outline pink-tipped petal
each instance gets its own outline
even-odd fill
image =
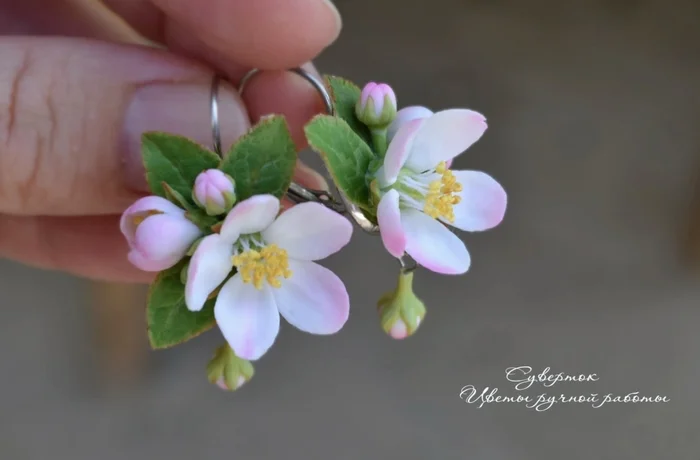
[[[185,301],[189,311],[197,311],[201,310],[210,294],[226,279],[232,268],[232,263],[231,259],[233,250],[231,243],[217,234],[213,234],[202,239],[190,261],[187,274],[187,280],[185,290]]]
[[[392,189],[383,196],[378,206],[377,213],[377,217],[382,241],[387,251],[393,256],[399,258],[404,254],[406,247],[406,237],[401,222],[401,218],[399,206],[399,194],[396,190]]]
[[[407,161],[412,150],[412,142],[424,121],[423,119],[415,119],[404,124],[388,147],[381,172],[378,176],[379,182],[381,187],[386,187],[392,185],[396,180],[401,169]]]
[[[133,247],[148,259],[155,260],[162,260],[174,257],[181,259],[201,233],[198,227],[183,216],[164,214],[157,214],[146,218],[137,228],[133,242]]]
[[[392,326],[389,332],[390,336],[395,339],[399,340],[404,339],[408,336],[408,331],[406,323],[402,319],[398,318]]]
[[[143,271],[150,272],[158,272],[170,268],[176,264],[180,259],[174,256],[160,260],[153,260],[149,259],[133,248],[128,254],[127,258],[135,267]]]
[[[310,261],[323,259],[337,252],[349,243],[353,229],[352,225],[349,220],[320,204],[310,202],[297,205],[282,213],[262,234],[263,238],[266,242],[276,244],[287,251],[289,258]]]
[[[500,224],[504,217],[507,205],[507,194],[501,185],[489,175],[480,171],[454,170],[453,172],[457,180],[462,186],[463,190],[459,194],[462,200],[454,207],[455,221],[446,223],[462,230],[473,232],[488,230]]]
[[[291,277],[282,281],[282,286],[278,289],[272,289],[280,314],[291,324],[302,331],[313,334],[322,335],[334,334],[340,330],[347,321],[349,314],[349,297],[343,282],[332,272],[326,268],[313,262],[299,261],[290,261]]]
[[[121,231],[129,243],[132,244],[135,234],[137,226],[134,219],[135,217],[144,216],[150,211],[156,211],[169,214],[178,215],[184,215],[185,211],[164,198],[157,196],[148,196],[138,200],[123,212],[120,221],[120,227]]]
[[[373,90],[377,87],[377,83],[373,82],[368,82],[363,88],[361,92],[360,99],[360,103],[363,109],[366,105],[368,101],[368,99]]]
[[[398,111],[396,117],[387,130],[387,141],[391,142],[401,127],[408,122],[413,120],[426,118],[432,115],[433,113],[430,109],[420,106],[408,106]]]
[[[240,275],[235,275],[224,284],[217,297],[214,312],[217,324],[229,345],[238,357],[253,361],[263,356],[273,344],[279,332],[280,320],[271,287],[266,285],[260,290],[256,289],[254,285],[244,283]]]
[[[432,169],[442,161],[448,161],[459,155],[480,139],[487,127],[484,116],[474,111],[465,109],[451,109],[438,112],[426,119],[414,137],[410,155],[406,164],[411,169],[418,172]]]
[[[272,223],[279,212],[280,208],[280,200],[272,195],[255,195],[235,205],[229,213],[223,223],[220,233],[225,239],[232,242],[238,239],[240,235],[255,233],[262,231]]]
[[[470,264],[470,256],[463,242],[443,224],[418,210],[411,209],[402,211],[401,218],[407,241],[406,252],[421,265],[434,272],[444,274],[461,274],[468,271]]]

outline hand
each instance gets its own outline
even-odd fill
[[[126,260],[128,249],[118,225],[119,214],[147,190],[140,155],[140,136],[143,131],[160,130],[189,137],[209,147],[212,142],[208,103],[213,67],[224,73],[234,85],[252,67],[281,71],[261,73],[250,82],[242,101],[232,88],[223,86],[219,93],[222,145],[226,148],[261,116],[272,112],[285,114],[299,148],[305,146],[301,127],[324,106],[314,89],[298,76],[281,70],[309,62],[338,36],[341,25],[337,11],[327,0],[110,0],[103,2],[88,0],[0,0],[0,157],[0,256],[43,268],[56,269],[83,276],[114,281],[147,281],[154,275],[137,271]],[[323,188],[323,179],[300,164],[296,179],[311,188]]]

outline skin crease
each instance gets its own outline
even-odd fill
[[[316,91],[297,76],[283,70],[298,65],[315,72],[309,62],[336,39],[342,26],[337,11],[324,0],[200,0],[194,9],[190,0],[23,0],[0,0],[0,54],[17,57],[0,62],[0,256],[38,267],[58,270],[95,279],[120,282],[149,282],[154,275],[136,270],[127,260],[128,247],[118,228],[119,215],[95,212],[96,202],[90,202],[92,192],[82,193],[81,206],[64,203],[58,215],[53,207],[40,208],[47,194],[80,193],[85,178],[98,173],[89,170],[91,164],[101,165],[106,163],[93,159],[101,153],[92,151],[89,164],[75,155],[84,154],[74,147],[84,141],[83,134],[108,132],[113,126],[90,125],[108,119],[97,113],[88,118],[83,114],[92,110],[85,94],[111,95],[112,87],[101,87],[99,78],[90,79],[87,86],[76,77],[88,74],[91,60],[79,58],[87,53],[108,61],[112,55],[125,65],[117,70],[125,75],[151,65],[153,72],[200,83],[208,81],[214,70],[225,74],[234,86],[251,67],[271,70],[252,79],[240,104],[252,123],[267,113],[284,113],[299,149],[305,147],[302,125],[324,109]],[[31,104],[51,107],[56,100],[51,91],[69,91],[71,104],[61,103],[61,119],[38,120]],[[52,67],[47,58],[61,52],[79,65],[59,78],[44,78],[43,68]],[[321,177],[300,163],[294,180],[310,188],[327,188]],[[144,193],[121,186],[113,192],[133,200]],[[36,118],[37,129],[22,129],[18,121]],[[84,128],[79,134],[61,131],[80,122]],[[46,139],[35,134],[43,129],[43,122],[52,136]],[[28,205],[31,212],[18,212],[17,200]],[[76,40],[58,41],[47,36],[72,37]],[[76,175],[75,162],[87,169]],[[114,199],[111,195],[94,199]]]

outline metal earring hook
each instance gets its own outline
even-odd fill
[[[348,200],[344,193],[334,185],[335,190],[342,202],[337,202],[331,193],[321,190],[311,190],[292,182],[287,193],[288,197],[296,203],[312,201],[319,203],[338,213],[349,215],[361,229],[368,233],[375,235],[379,233],[379,227],[371,222],[364,214],[360,208]],[[218,90],[221,77],[216,74],[212,82],[211,97],[211,114],[214,151],[222,157],[218,103]],[[326,111],[330,115],[334,115],[334,110],[332,98],[322,81],[312,74],[301,68],[294,68],[287,71],[297,74],[311,84],[322,97]],[[242,95],[249,82],[256,74],[261,73],[260,69],[251,69],[241,80],[238,90],[239,95]]]

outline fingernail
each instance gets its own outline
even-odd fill
[[[198,83],[154,83],[140,87],[136,90],[126,111],[123,134],[124,170],[126,183],[131,189],[148,192],[141,154],[141,137],[144,132],[161,131],[189,138],[209,149],[213,150],[213,140],[211,116],[210,85]],[[218,108],[222,150],[226,151],[231,144],[248,130],[250,126],[248,115],[235,90],[229,85],[222,81],[218,94]]]
[[[322,0],[326,5],[332,12],[335,18],[338,32],[338,36],[339,35],[342,28],[342,18],[337,8],[331,0]]]

